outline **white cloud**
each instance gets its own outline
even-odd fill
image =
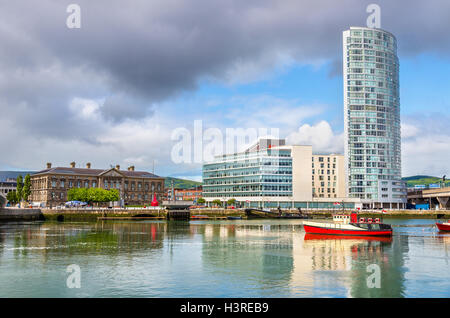
[[[343,153],[344,139],[343,133],[337,134],[333,131],[330,125],[327,121],[321,121],[313,125],[305,124],[300,127],[297,132],[294,132],[287,136],[286,140],[288,144],[299,145],[312,145],[314,153],[320,152],[329,153]]]
[[[427,115],[421,114],[413,114],[402,118],[402,171],[404,176],[421,175],[441,176],[449,173],[450,151],[450,131],[448,128],[449,117],[443,114],[431,114]]]
[[[416,125],[411,125],[406,123],[402,123],[401,126],[401,134],[402,138],[408,138],[416,136],[419,132],[419,130]]]

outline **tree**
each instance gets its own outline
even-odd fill
[[[198,204],[205,204],[206,202],[206,200],[204,198],[200,197],[197,201]]]
[[[24,180],[24,183],[22,191],[22,198],[24,201],[28,201],[28,199],[31,194],[31,178],[29,174],[27,174]]]
[[[21,175],[19,175],[16,180],[17,184],[16,189],[16,197],[18,201],[19,202],[20,202],[22,198],[23,186],[23,179]]]
[[[234,205],[236,201],[236,199],[232,198],[230,198],[227,202],[228,205]]]
[[[222,206],[222,202],[218,199],[216,199],[212,201],[213,204],[218,206]]]
[[[108,201],[106,202],[113,201],[119,201],[120,195],[119,196],[119,191],[116,189],[110,189],[112,190],[107,190],[108,193],[107,196]]]
[[[12,204],[14,204],[18,203],[17,195],[16,191],[12,191],[8,192],[6,197],[7,201],[11,203]]]
[[[118,201],[120,197],[119,191],[116,189],[107,190],[100,188],[73,188],[68,191],[67,196],[69,201],[81,201],[89,203],[101,203],[113,201]]]

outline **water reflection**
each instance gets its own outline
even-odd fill
[[[65,265],[76,263],[82,266],[86,284],[85,295],[99,297],[114,296],[155,297],[408,297],[408,288],[415,293],[413,280],[407,276],[408,270],[417,273],[418,269],[414,267],[418,259],[433,267],[433,257],[448,260],[447,248],[450,243],[450,235],[431,234],[430,228],[425,233],[421,227],[406,227],[391,238],[369,238],[304,234],[300,221],[243,221],[148,222],[48,223],[6,224],[0,225],[0,286],[0,296],[45,297],[49,296],[72,297],[74,292],[64,287]],[[367,270],[369,264],[377,264],[381,271],[381,288],[368,288],[367,279],[370,274]],[[428,251],[425,257],[415,256],[416,251]],[[442,286],[435,285],[435,294],[440,295]],[[34,277],[31,284],[21,277],[29,278]]]
[[[311,249],[311,270],[344,271],[351,273],[345,281],[348,287],[348,296],[355,297],[404,297],[404,264],[403,259],[408,251],[407,236],[382,237],[363,237],[347,236],[313,235],[306,234],[305,237],[305,247]],[[381,279],[380,288],[369,288],[367,284],[367,280],[372,271],[368,271],[368,265],[376,264],[380,267]]]

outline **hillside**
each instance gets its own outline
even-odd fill
[[[197,187],[202,185],[202,183],[200,182],[189,180],[182,179],[170,177],[166,177],[165,180],[165,187],[168,188],[172,187],[172,180],[173,182],[173,187],[179,189],[189,189]]]
[[[409,187],[413,187],[416,185],[426,185],[438,183],[443,180],[442,179],[441,177],[437,177],[421,175],[417,175],[417,176],[406,177],[402,178],[402,180],[407,182],[407,186]]]

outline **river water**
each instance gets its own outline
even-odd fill
[[[171,222],[159,221],[49,222],[5,223],[0,225],[0,297],[378,297],[450,297],[450,234],[439,233],[434,225],[435,219],[385,219],[395,227],[393,239],[377,239],[373,240],[341,237],[321,237],[305,235],[300,220],[250,220]],[[73,264],[80,270],[68,271],[68,266]],[[78,288],[73,288],[73,282],[79,282]]]

